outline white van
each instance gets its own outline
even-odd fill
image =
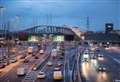
[[[44,50],[42,48],[40,51],[40,54],[44,54]]]
[[[17,75],[20,76],[25,75],[25,70],[22,66],[21,68],[18,68],[17,71]]]
[[[53,57],[56,57],[57,55],[57,49],[53,49],[51,53],[52,58]]]

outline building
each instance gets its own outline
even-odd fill
[[[113,23],[106,23],[105,26],[105,33],[111,33],[114,29]]]
[[[118,34],[112,33],[106,33],[108,34],[104,33],[86,33],[85,36],[85,40],[88,41],[95,43],[96,43],[100,44],[98,43],[107,44],[109,41],[109,43],[114,44],[120,44],[120,36]]]
[[[114,30],[110,33],[112,33],[120,35],[120,30]]]

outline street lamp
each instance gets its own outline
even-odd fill
[[[85,36],[81,36],[81,39],[84,40],[85,40]]]
[[[11,20],[12,28],[13,26],[12,30],[13,32],[11,33],[13,33],[11,37],[12,37],[13,41],[15,38],[18,38],[18,36],[16,32],[19,30],[19,24],[20,16],[15,16],[14,19]]]
[[[0,20],[1,18],[0,22],[1,20],[0,25],[0,30],[2,30],[1,36],[3,37],[1,38],[5,38],[4,33],[6,36],[6,31],[5,27],[6,27],[4,24],[4,13],[5,7],[1,5],[0,6]],[[4,52],[2,50],[2,57],[4,57]],[[2,62],[6,61],[7,60],[3,59]],[[5,41],[5,40],[6,39],[2,40]],[[6,59],[8,58],[7,56]],[[4,47],[3,45],[2,47]],[[8,62],[7,61],[7,63],[8,63]]]
[[[1,20],[0,25],[0,29],[2,30],[4,26],[3,25],[3,17],[4,7],[2,6],[0,6],[0,20],[1,18],[0,22]],[[2,33],[4,32],[0,33],[3,35]]]
[[[0,14],[2,17],[3,14],[3,10],[6,9],[2,6],[0,6]]]

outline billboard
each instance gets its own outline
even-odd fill
[[[64,36],[60,35],[55,36],[53,37],[53,41],[55,41],[59,42],[64,41]]]
[[[29,36],[28,39],[28,41],[33,42],[38,42],[39,40],[37,36]]]

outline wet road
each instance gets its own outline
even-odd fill
[[[120,71],[119,67],[120,69],[120,64],[117,62],[115,60],[113,55],[117,55],[116,54],[112,52],[112,53],[105,50],[101,50],[99,53],[99,54],[103,54],[105,56],[101,59],[94,60],[90,60],[90,62],[86,63],[88,62],[82,62],[81,67],[82,74],[86,80],[86,82],[112,82],[116,79],[120,80]],[[107,69],[107,71],[103,72],[99,72],[98,73],[97,68],[99,65],[104,65]]]

